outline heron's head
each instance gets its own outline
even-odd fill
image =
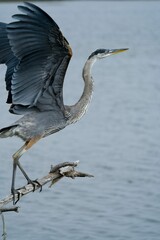
[[[128,48],[124,48],[122,49],[98,49],[91,54],[88,59],[94,58],[97,59],[101,59],[106,57],[109,56],[123,52],[127,50],[128,50]]]

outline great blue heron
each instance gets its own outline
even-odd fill
[[[63,100],[63,82],[68,65],[72,55],[72,51],[68,42],[62,34],[58,26],[52,18],[40,8],[26,1],[25,6],[18,6],[19,10],[23,13],[14,15],[12,17],[18,20],[9,24],[0,23],[0,63],[8,65],[5,78],[8,94],[7,103],[11,105],[9,111],[14,114],[24,115],[21,119],[4,128],[0,129],[0,137],[3,138],[17,136],[26,142],[13,156],[13,171],[11,189],[13,196],[13,202],[15,205],[15,195],[17,191],[15,188],[15,178],[17,165],[28,182],[34,185],[34,181],[31,181],[19,162],[20,157],[40,139],[63,129],[68,125],[76,122],[85,114],[92,96],[93,88],[93,81],[91,75],[91,69],[96,60],[127,50],[128,49],[99,49],[95,51],[90,55],[85,64],[83,70],[84,88],[83,93],[78,102],[72,106],[65,106]]]

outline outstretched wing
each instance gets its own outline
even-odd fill
[[[33,4],[26,2],[24,6],[18,6],[19,10],[23,13],[14,15],[13,17],[19,20],[8,24],[7,29],[8,36],[12,51],[19,61],[13,73],[11,83],[12,105],[12,109],[14,113],[14,107],[22,106],[31,107],[35,106],[42,111],[56,109],[64,110],[63,95],[62,91],[64,78],[68,64],[72,55],[72,52],[68,42],[63,36],[58,26],[50,16],[38,7]]]

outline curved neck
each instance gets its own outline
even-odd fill
[[[69,107],[69,112],[70,116],[69,119],[69,123],[73,123],[79,120],[86,112],[88,108],[89,104],[90,103],[93,91],[93,80],[91,74],[91,70],[93,65],[96,61],[96,58],[91,58],[87,60],[84,66],[82,75],[84,80],[84,89],[82,94],[78,102],[74,105]]]

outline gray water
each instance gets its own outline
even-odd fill
[[[100,61],[94,66],[93,73],[95,81],[95,89],[93,99],[88,112],[80,122],[68,127],[62,131],[41,141],[25,154],[21,160],[23,165],[33,179],[44,176],[49,170],[50,166],[65,161],[73,161],[80,160],[78,170],[94,174],[94,178],[86,179],[63,179],[52,188],[44,187],[42,193],[34,193],[27,196],[19,202],[20,210],[19,214],[13,213],[5,214],[7,227],[8,239],[13,240],[45,240],[53,240],[57,239],[66,240],[102,240],[106,239],[113,240],[160,240],[160,234],[160,104],[160,2],[95,2],[70,2],[42,2],[38,4],[53,17],[60,26],[62,31],[70,43],[74,54],[67,73],[64,88],[64,98],[66,104],[72,104],[78,100],[83,88],[83,82],[81,78],[81,73],[84,62],[90,53],[97,48],[118,48],[129,47],[129,51]],[[21,140],[14,138],[0,140],[0,153],[1,157],[0,170],[0,193],[1,199],[9,193],[12,169],[12,163],[11,156],[22,144]],[[17,119],[17,116],[9,114],[8,107],[5,103],[6,97],[4,79],[5,69],[2,65],[1,69],[0,107],[1,111],[0,126],[3,127]],[[0,21],[10,22],[12,14],[17,13],[16,3],[0,3]],[[17,175],[17,186],[23,185],[23,176]],[[2,226],[0,220],[0,232]]]

